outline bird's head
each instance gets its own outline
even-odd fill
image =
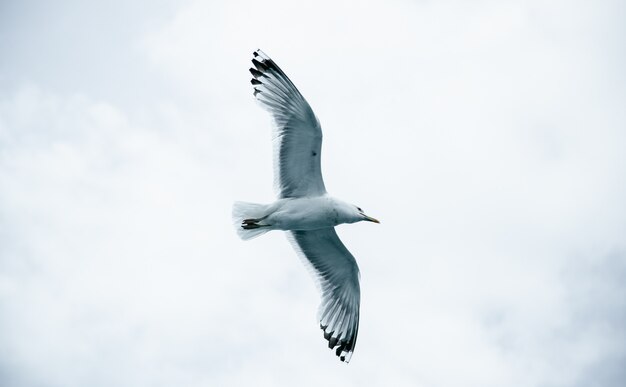
[[[359,207],[355,205],[349,205],[348,211],[350,220],[349,223],[353,223],[361,221],[368,221],[376,223],[381,223],[376,219],[365,214],[363,210]]]

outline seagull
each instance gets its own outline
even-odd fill
[[[253,54],[251,73],[255,99],[272,115],[274,126],[274,183],[279,197],[272,204],[260,204],[245,202],[234,202],[232,215],[238,235],[244,240],[248,240],[272,230],[284,230],[296,251],[314,274],[322,299],[318,312],[319,321],[329,348],[333,349],[342,362],[349,362],[354,350],[358,333],[360,301],[359,270],[355,259],[338,237],[334,227],[340,224],[364,221],[380,223],[377,219],[370,217],[359,207],[328,195],[323,181],[320,164],[322,139],[322,133],[320,123],[310,106],[292,82],[270,57],[258,49]]]

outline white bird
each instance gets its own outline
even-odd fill
[[[251,73],[254,95],[263,107],[271,113],[275,126],[274,147],[274,176],[279,198],[273,203],[267,205],[242,202],[236,202],[233,207],[233,217],[238,234],[245,241],[271,230],[285,230],[296,251],[313,270],[322,294],[322,300],[318,313],[321,328],[330,348],[334,348],[341,361],[349,362],[355,346],[358,331],[360,301],[359,270],[355,259],[340,240],[334,229],[336,225],[361,221],[380,222],[364,214],[361,208],[329,196],[326,191],[321,172],[320,164],[322,137],[321,125],[310,106],[284,72],[260,49],[253,53]]]

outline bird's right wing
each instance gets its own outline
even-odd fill
[[[324,228],[326,229],[288,232],[289,239],[298,253],[312,269],[321,288],[322,300],[319,310],[320,325],[324,332],[324,338],[329,341],[329,348],[336,348],[336,354],[342,361],[349,362],[354,349],[358,333],[360,300],[359,270],[355,259],[340,240],[334,228]]]
[[[270,112],[275,123],[274,144],[274,164],[275,184],[280,198],[294,197],[317,196],[323,195],[326,191],[322,177],[320,161],[321,155],[322,133],[319,122],[310,106],[284,72],[265,54],[260,49],[253,53],[254,57],[252,60],[254,67],[249,69],[253,77],[250,81],[254,87],[254,95],[264,108]]]

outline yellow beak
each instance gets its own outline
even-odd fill
[[[364,215],[365,219],[365,220],[379,224],[380,224],[380,221],[374,218],[370,217],[366,215]]]

